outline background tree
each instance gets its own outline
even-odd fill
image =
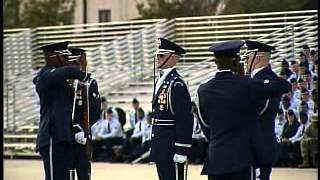
[[[42,26],[48,26],[61,25],[72,24],[74,19],[73,17],[75,5],[75,0],[30,0],[26,1],[16,0],[4,0],[4,4],[3,8],[4,14],[4,29],[15,28],[21,28],[25,27],[32,28]]]
[[[213,15],[215,12],[215,8],[218,1],[206,0],[147,0],[146,3],[138,3],[137,6],[138,11],[141,16],[141,19],[160,18],[169,18],[169,19],[177,17],[199,16],[204,15]]]
[[[21,2],[18,0],[4,0],[3,3],[3,18],[4,28],[7,29],[11,28],[15,28],[19,27],[20,21],[20,6]]]
[[[146,3],[138,3],[137,8],[139,13],[143,19],[156,18],[167,18],[169,19],[177,17],[200,16],[206,15],[225,14],[252,13],[256,13],[278,11],[306,10],[315,9],[318,7],[318,0],[253,0],[147,0]]]
[[[29,2],[25,4],[23,8],[22,25],[24,27],[29,27],[50,26],[59,25],[72,24],[73,22],[73,14],[75,6],[75,0],[29,0]]]
[[[298,0],[225,0],[225,5],[226,3],[225,9],[224,9],[222,14],[228,14],[249,13],[254,13],[282,11],[302,10],[306,10],[315,9],[318,7],[318,0],[302,0],[304,1]]]

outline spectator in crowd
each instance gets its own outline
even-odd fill
[[[305,77],[305,73],[306,69],[305,64],[304,62],[300,62],[299,65],[299,66],[298,70],[299,68],[298,75],[297,79],[299,80],[300,79],[304,79],[302,80],[306,79],[303,77]]]
[[[130,124],[130,128],[126,133],[126,137],[129,138],[130,138],[133,133],[135,126],[136,122],[137,124],[138,119],[137,112],[140,107],[140,105],[139,101],[135,98],[134,97],[132,103],[133,111],[130,112],[129,120]]]
[[[298,88],[300,91],[304,88],[307,89],[307,84],[301,77],[298,81]]]
[[[100,139],[97,139],[98,132],[100,131],[100,127],[102,127],[102,123],[103,124],[105,120],[104,118],[100,118],[98,121],[91,126],[92,142],[92,148],[93,146],[92,153],[92,160],[95,161],[100,158],[97,156],[100,156],[101,152],[101,147],[100,149],[101,143]],[[101,117],[105,117],[103,114]]]
[[[101,99],[101,107],[102,111],[101,109],[102,115],[103,117],[101,118],[106,119],[105,114],[106,116],[106,111],[108,110],[109,106],[108,107],[108,102],[106,98],[107,97],[102,96]],[[115,108],[111,107],[109,108],[111,108],[113,112],[113,116],[117,119],[119,120],[119,117],[117,112]]]
[[[314,110],[313,107],[314,109],[314,103],[310,96],[310,91],[305,88],[304,87],[301,91],[301,101],[303,101],[307,103],[308,105],[309,110],[308,114],[313,114]]]
[[[126,146],[127,150],[126,151],[130,153],[131,153],[134,148],[142,143],[143,130],[142,132],[142,130],[146,120],[145,119],[145,114],[142,108],[141,107],[139,108],[138,109],[136,113],[137,115],[137,120],[134,127],[133,133],[129,139],[128,137],[128,141]]]
[[[288,78],[288,77],[285,72],[284,70],[281,70],[279,74],[279,78],[280,77],[287,80]]]
[[[293,78],[289,80],[291,84],[292,88],[292,93],[294,97],[298,100],[300,99],[300,92],[298,88],[298,84],[296,78]]]
[[[302,50],[303,58],[305,58],[301,60],[305,63],[306,70],[307,69],[309,68],[309,60],[311,60],[311,58],[310,49],[308,45],[307,44],[303,46]]]
[[[318,54],[316,50],[311,50],[310,54],[310,58],[309,62],[310,60],[309,67],[308,69],[312,72],[313,72],[314,66],[315,61],[318,60]]]
[[[299,106],[300,100],[296,98],[293,94],[292,90],[290,91],[285,95],[290,98],[290,101],[291,107],[297,111]]]
[[[278,160],[278,164],[287,166],[291,166],[293,165],[292,163],[295,157],[294,156],[292,152],[293,152],[293,146],[291,140],[290,142],[290,138],[294,137],[296,134],[300,125],[294,112],[292,111],[294,110],[289,110],[286,116],[287,121],[286,122],[284,126],[282,134],[280,140],[280,152]]]
[[[275,121],[275,133],[277,140],[277,142],[280,142],[280,140],[283,130],[284,124],[285,126],[286,121],[283,110],[282,109],[278,109],[280,110],[277,113],[277,115]]]
[[[108,161],[112,160],[113,151],[112,150],[112,146],[117,145],[122,145],[123,143],[123,133],[119,121],[114,117],[113,112],[111,108],[108,108],[107,112],[106,119],[101,122],[96,128],[97,128],[97,132],[95,133],[95,137],[92,137],[93,142],[93,146],[94,152],[102,153],[100,154],[96,154],[96,155],[99,159],[100,160]]]
[[[302,139],[304,131],[305,131],[306,127],[308,127],[310,123],[309,122],[308,114],[304,112],[300,112],[299,115],[300,126],[299,127],[297,131],[293,137],[289,138],[291,149],[289,150],[291,150],[289,154],[293,153],[292,154],[293,159],[291,161],[292,165],[296,166],[297,165],[302,161],[300,147],[300,143]]]
[[[311,71],[307,70],[306,70],[304,74],[304,79],[307,85],[307,89],[310,90],[312,89],[312,75]]]
[[[292,72],[289,68],[289,63],[284,59],[283,59],[281,64],[281,68],[280,72],[283,72],[288,79],[292,74]]]
[[[151,134],[152,120],[151,113],[148,113],[148,114],[142,124],[142,143],[135,147],[135,148],[132,152],[126,159],[128,159],[124,162],[130,162],[142,155],[148,151],[149,151],[151,138]],[[143,162],[148,162],[149,160],[147,157],[146,160]]]
[[[314,61],[312,70],[313,76],[318,76],[318,59]]]
[[[313,107],[314,111],[312,112],[316,113],[319,111],[317,111],[318,109],[318,91],[319,90],[316,89],[312,90],[312,99],[314,103],[314,109]]]
[[[318,77],[316,76],[314,76],[312,80],[312,87],[311,85],[312,88],[310,89],[314,90],[314,89],[318,90]]]
[[[126,123],[126,113],[122,108],[118,107],[117,107],[115,108],[114,108],[119,118],[118,117],[119,122],[121,125],[122,130],[124,133],[124,126]]]
[[[313,112],[310,111],[309,109],[310,109],[308,105],[305,101],[301,101],[300,105],[299,106],[299,110],[298,108],[299,112],[303,112],[307,114],[309,118],[310,119],[313,113]]]
[[[288,80],[290,80],[292,78],[298,79],[299,71],[299,66],[297,62],[298,61],[292,60],[291,63],[291,69],[292,73]]]
[[[298,167],[301,168],[317,167],[318,163],[317,159],[318,153],[318,117],[315,113],[311,120],[311,124],[307,127],[306,127],[304,132],[303,135],[300,146],[301,150],[301,154],[303,161]],[[311,159],[311,163],[310,161]]]
[[[287,118],[288,111],[291,110],[293,111],[295,115],[297,115],[297,111],[296,109],[292,107],[291,102],[289,97],[285,95],[285,96],[282,97],[281,104],[281,109],[282,109],[284,113],[286,118]]]
[[[201,129],[201,126],[199,121],[197,118],[197,107],[195,103],[193,101],[192,104],[192,110],[194,117],[193,131],[192,138],[192,145],[191,149],[190,162],[191,162],[196,164],[203,163],[205,158],[207,154],[208,143]]]

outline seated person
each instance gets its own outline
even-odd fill
[[[152,121],[151,113],[148,113],[147,117],[146,115],[146,119],[142,124],[142,143],[135,147],[132,152],[127,158],[126,162],[130,162],[134,160],[148,151],[149,151],[151,139]],[[148,162],[148,158],[145,158],[147,159],[143,162]]]
[[[318,111],[318,91],[319,90],[316,89],[312,90],[312,99],[314,103],[314,107],[313,110],[314,108],[314,113],[317,113]]]
[[[305,113],[308,115],[308,119],[312,119],[311,118],[313,114],[309,109],[309,108],[308,104],[304,101],[301,101],[301,102],[298,109],[300,112],[304,112]]]
[[[290,148],[293,158],[292,163],[295,165],[299,164],[302,160],[302,157],[299,155],[301,154],[300,149],[300,143],[302,139],[304,131],[308,127],[310,123],[309,122],[308,114],[304,112],[300,112],[299,115],[300,126],[299,127],[297,131],[293,137],[289,138],[289,140],[291,144],[291,150]]]
[[[280,142],[280,140],[283,130],[284,126],[286,122],[286,120],[282,109],[279,109],[278,113],[277,111],[277,115],[275,121],[275,133],[277,140],[277,142]]]
[[[304,168],[317,167],[318,163],[317,159],[318,153],[318,118],[317,114],[314,114],[312,118],[311,123],[305,130],[303,134],[303,138],[302,138],[300,146],[301,150],[301,154],[303,161],[298,167],[300,168]]]
[[[311,98],[310,93],[312,93],[308,90],[304,88],[301,90],[301,101],[303,101],[307,103],[308,105],[310,115],[311,113],[312,115],[314,111],[313,107],[314,109],[314,103],[312,99]]]
[[[105,119],[101,118],[98,121],[91,126],[92,142],[92,160],[95,161],[96,161],[98,156],[101,152],[101,145],[100,140],[96,140],[98,132],[100,131],[100,127],[102,127],[103,122],[104,124]],[[105,115],[101,116],[104,117],[105,117]]]
[[[282,134],[280,140],[280,150],[277,164],[280,165],[289,166],[293,165],[292,163],[294,156],[293,158],[292,149],[292,143],[290,140],[297,132],[300,125],[295,114],[293,110],[289,109],[287,114],[286,117],[286,122],[284,126]]]
[[[98,149],[98,152],[102,153],[97,155],[100,157],[102,161],[103,160],[107,161],[112,160],[113,156],[112,146],[117,145],[122,145],[123,143],[123,135],[124,137],[121,127],[121,125],[118,120],[114,117],[113,112],[111,108],[110,107],[107,111],[106,119],[102,121],[97,128],[98,129],[94,139],[93,140],[93,149]]]
[[[145,114],[142,108],[139,108],[137,111],[137,121],[134,128],[133,133],[130,138],[127,138],[127,141],[125,147],[125,153],[130,154],[132,151],[136,146],[141,144],[142,142],[142,136],[143,134],[142,129],[145,123]]]
[[[135,125],[138,120],[137,112],[140,106],[140,105],[139,101],[135,98],[134,97],[132,103],[133,111],[131,111],[129,115],[130,129],[129,128],[126,132],[126,137],[129,138],[130,138],[133,133]]]
[[[287,114],[289,110],[292,110],[297,117],[298,113],[297,115],[297,108],[296,110],[292,104],[291,106],[291,101],[289,97],[286,95],[285,94],[282,98],[281,103],[280,101],[280,106],[284,113],[286,120],[287,118]]]

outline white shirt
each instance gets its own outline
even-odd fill
[[[133,133],[131,137],[135,138],[139,138],[142,137],[143,133],[142,131],[144,124],[145,122],[146,124],[146,120],[144,119],[140,120],[139,119],[135,125]]]
[[[250,75],[252,79],[259,71],[260,71],[266,67],[267,66],[263,67],[253,70],[251,74]]]
[[[145,141],[150,141],[151,139],[152,129],[152,125],[147,123],[148,122],[144,121],[142,130],[142,143],[147,142]]]
[[[297,73],[293,72],[292,73],[288,79],[289,82],[292,78],[296,78],[294,79],[298,80],[298,76],[299,77]]]
[[[157,94],[158,91],[163,82],[166,78],[166,77],[172,70],[176,68],[174,65],[174,67],[163,69],[162,68],[163,74],[160,78],[160,74],[159,77],[159,78],[156,84],[156,91],[153,93]]]
[[[99,119],[98,121],[94,123],[91,127],[92,140],[95,140],[99,130],[99,128],[103,122],[104,121],[106,120],[102,119]]]
[[[135,126],[136,122],[135,118],[136,120],[136,112],[132,111],[133,112],[130,112],[129,116],[129,120],[131,128],[133,129]]]
[[[290,101],[291,107],[291,108],[296,109],[294,110],[298,111],[298,108],[301,101],[298,99],[296,99],[293,95]]]
[[[104,120],[100,123],[99,124],[98,128],[97,126],[97,131],[96,136],[100,136],[100,137],[105,139],[106,138],[112,138],[123,137],[124,135],[121,128],[121,125],[117,119],[113,118],[110,120]]]
[[[274,129],[276,137],[279,143],[281,136],[281,135],[283,131],[283,130],[286,120],[284,119],[280,121],[277,117],[275,120],[275,129]]]
[[[293,137],[289,138],[289,139],[292,143],[296,142],[301,141],[303,137],[303,133],[309,125],[308,121],[307,123],[304,124],[300,124],[300,125],[296,133]]]

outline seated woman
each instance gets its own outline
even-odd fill
[[[298,121],[296,116],[293,110],[289,109],[286,115],[286,122],[283,128],[283,130],[280,139],[280,150],[277,164],[281,166],[294,166],[293,162],[294,158],[294,152],[293,154],[294,146],[290,138],[294,137],[296,134],[299,128],[300,124]]]

